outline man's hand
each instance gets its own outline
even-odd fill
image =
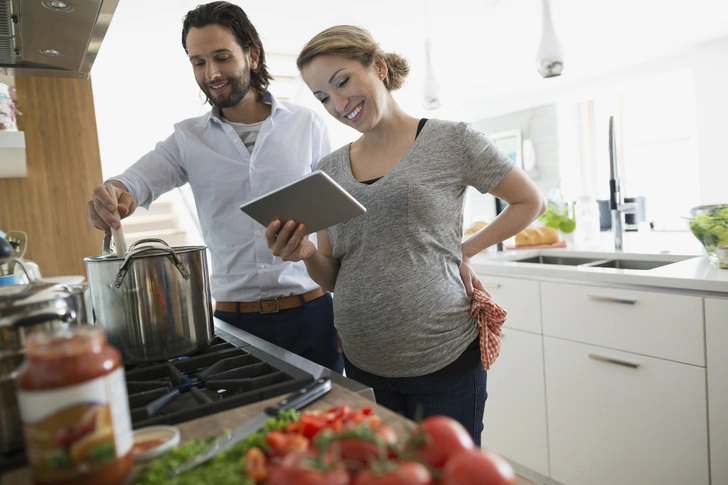
[[[103,184],[93,189],[92,198],[87,204],[87,219],[98,229],[106,232],[110,232],[110,228],[118,229],[121,227],[120,220],[113,215],[114,210],[118,208],[121,219],[129,216],[136,210],[137,204],[133,197],[125,188],[119,187],[120,183],[116,182],[111,182],[115,187],[118,203],[116,206]]]
[[[296,225],[295,221],[289,221],[281,228],[281,222],[276,220],[269,225],[265,231],[265,235],[268,246],[272,251],[274,255],[279,257],[284,261],[289,261],[296,262],[306,260],[314,256],[317,250],[314,244],[303,234],[305,230],[305,224],[300,224]]]

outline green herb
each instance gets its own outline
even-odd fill
[[[171,470],[204,452],[215,437],[194,440],[171,450],[166,454],[145,467],[136,478],[134,485],[255,485],[255,481],[248,477],[243,462],[244,457],[250,447],[257,447],[265,451],[269,448],[265,442],[265,437],[270,431],[282,429],[289,423],[298,420],[300,414],[294,410],[284,411],[278,418],[272,418],[267,421],[262,429],[216,456],[211,460],[180,475],[170,478]]]
[[[560,207],[550,202],[547,209],[543,215],[539,217],[539,221],[543,222],[545,226],[560,230],[562,233],[570,233],[574,231],[576,227],[576,221],[568,216],[566,209],[566,204]]]

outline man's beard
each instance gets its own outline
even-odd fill
[[[201,88],[207,97],[210,104],[216,106],[220,109],[229,108],[235,106],[243,99],[250,89],[250,73],[241,70],[240,75],[234,78],[229,79],[231,91],[225,96],[221,98],[213,98],[212,94],[206,85],[201,86]]]

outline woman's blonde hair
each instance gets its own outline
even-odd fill
[[[407,60],[395,53],[383,53],[368,31],[359,27],[348,25],[338,25],[324,30],[311,39],[302,50],[297,59],[297,66],[300,71],[316,57],[323,55],[335,55],[360,62],[363,66],[368,67],[374,62],[376,54],[381,56],[387,65],[388,72],[384,80],[385,87],[390,91],[397,90],[403,85],[405,77],[409,74],[409,65]]]

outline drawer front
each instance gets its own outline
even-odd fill
[[[478,278],[494,300],[507,311],[507,318],[503,328],[512,328],[541,334],[541,312],[538,281],[524,280],[493,275],[487,275],[477,274]]]
[[[591,286],[541,282],[541,304],[544,335],[548,335],[601,346],[705,367],[704,332],[702,298],[689,296]]]
[[[698,367],[548,337],[544,337],[544,346],[551,478],[566,485],[659,485],[676,484],[709,485],[708,441],[706,399],[706,369]]]

